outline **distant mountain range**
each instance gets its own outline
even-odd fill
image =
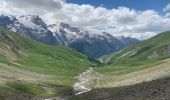
[[[99,33],[75,27],[72,27],[68,24],[64,23],[60,23],[49,25],[46,24],[39,16],[35,15],[19,16],[15,17],[11,16],[7,16],[1,15],[0,18],[0,27],[3,28],[7,29],[11,31],[19,33],[19,34],[28,38],[34,40],[48,44],[55,45],[65,45],[73,48],[80,52],[85,54],[92,58],[97,58],[104,55],[120,50],[130,45],[134,44],[138,42],[138,41],[139,40],[128,37],[115,37],[110,34],[105,32],[101,33]]]

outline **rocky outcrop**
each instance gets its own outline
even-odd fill
[[[153,53],[149,55],[148,58],[149,60],[154,59],[160,56],[159,55],[157,52],[158,51],[153,51],[155,52],[151,52]]]

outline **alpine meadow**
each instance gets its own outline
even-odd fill
[[[100,0],[21,0],[0,0],[0,15],[0,100],[169,100],[170,98],[170,1],[168,0],[160,1],[162,0],[145,0],[139,1],[133,0],[129,1],[125,0],[114,0],[110,1]]]

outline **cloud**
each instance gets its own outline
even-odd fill
[[[166,4],[168,5],[162,10],[165,12],[170,11],[170,4]]]
[[[166,13],[165,16],[166,17],[170,17],[170,4],[166,4],[168,5],[162,10]]]
[[[168,16],[168,12],[167,14],[163,16],[161,15],[157,12],[153,10],[139,11],[125,7],[120,7],[111,9],[107,9],[102,6],[98,7],[95,7],[91,5],[87,4],[80,5],[76,4],[68,3],[63,0],[0,0],[0,14],[21,15],[28,15],[33,14],[40,15],[46,23],[51,24],[56,23],[59,21],[71,24],[72,26],[76,26],[95,30],[100,31],[100,32],[105,30],[110,33],[117,36],[121,36],[120,35],[133,37],[141,39],[145,39],[157,34],[158,33],[164,31],[169,30],[170,23],[170,19]],[[170,4],[163,9],[163,10],[167,12],[170,8]]]
[[[34,8],[32,9],[37,9],[38,8],[40,10],[47,10],[60,9],[62,6],[62,1],[58,0],[7,0],[9,1],[6,0],[10,6],[19,8],[23,9],[27,8],[25,9],[29,8],[30,9]]]

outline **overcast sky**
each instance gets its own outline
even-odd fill
[[[58,22],[64,22],[69,24],[73,26],[77,26],[79,27],[93,29],[101,32],[105,30],[105,31],[117,36],[128,36],[140,39],[145,39],[155,35],[160,32],[170,30],[170,4],[167,3],[167,0],[165,0],[164,5],[159,6],[160,4],[154,0],[150,9],[147,5],[145,9],[139,8],[143,6],[136,6],[136,5],[140,5],[140,3],[136,3],[134,2],[139,0],[132,0],[133,3],[131,7],[125,4],[129,2],[125,2],[115,5],[117,6],[110,6],[110,4],[115,3],[111,1],[123,1],[121,0],[108,0],[106,5],[104,2],[98,3],[98,1],[106,1],[104,0],[90,0],[94,2],[87,2],[90,1],[84,2],[73,2],[77,0],[64,0],[9,0],[0,0],[0,14],[15,15],[38,15],[48,24],[54,24]],[[97,5],[93,5],[93,3],[95,4]],[[155,8],[159,8],[159,10],[157,9]],[[125,1],[127,0],[122,0]],[[145,1],[147,0],[142,0]],[[135,6],[133,7],[134,4]]]

